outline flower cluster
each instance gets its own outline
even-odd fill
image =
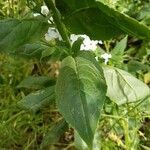
[[[62,40],[61,36],[56,28],[50,27],[49,28],[46,34],[45,35],[45,40],[49,42],[49,41],[57,39]]]
[[[104,60],[104,62],[106,65],[111,57],[112,59],[112,55],[107,53],[102,54],[101,56]]]
[[[84,34],[85,35],[79,35],[71,34],[70,36],[71,44],[72,44],[76,41],[77,41],[79,37],[82,37],[83,38],[83,42],[80,47],[80,50],[87,50],[85,51],[92,50],[96,50],[98,44],[102,44],[102,41],[95,40],[91,40],[88,36]],[[49,41],[57,39],[62,40],[61,36],[56,28],[50,27],[49,27],[48,31],[45,35],[45,40],[49,42]],[[109,60],[112,56],[111,54],[105,53],[101,55],[101,59],[102,58],[104,59],[104,63],[107,64]],[[97,60],[98,60],[97,56],[96,59]]]
[[[80,50],[84,50],[88,51],[89,50],[96,50],[98,44],[102,44],[102,41],[95,40],[91,40],[90,37],[84,34],[83,35],[79,35],[71,34],[70,36],[71,44],[72,44],[76,41],[77,41],[79,37],[83,38],[83,42],[80,47]],[[49,41],[57,39],[62,40],[62,38],[57,29],[53,27],[49,27],[49,28],[46,34],[45,35],[45,40],[49,42]],[[107,64],[110,58],[112,57],[111,54],[105,53],[101,55],[101,59],[102,58],[104,59],[104,63]],[[41,5],[41,14],[45,15],[46,17],[49,13],[49,10],[47,6],[43,5],[42,7]],[[47,22],[51,23],[50,21],[53,21],[53,19],[52,17],[49,19],[51,20]],[[40,14],[36,13],[35,12],[34,16],[38,16]]]
[[[42,7],[41,5],[41,14],[45,15],[46,17],[49,13],[49,10],[47,6],[43,5]]]
[[[42,15],[47,16],[49,14],[49,10],[47,6],[43,5],[42,7],[41,5],[41,14],[44,14]],[[40,13],[33,13],[33,16],[36,17],[40,15]]]
[[[95,40],[91,40],[89,36],[88,38],[88,36],[84,34],[85,35],[79,35],[71,34],[70,38],[71,40],[72,45],[79,37],[80,37],[84,38],[83,43],[81,45],[80,50],[95,50],[97,47],[98,42],[100,44],[102,44],[102,41]]]

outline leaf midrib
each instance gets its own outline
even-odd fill
[[[82,89],[80,91],[81,86],[80,88],[80,83],[82,83],[80,79],[78,65],[78,61],[75,59],[74,58],[75,64],[75,69],[77,80],[78,87],[77,85],[78,91],[78,95],[80,96],[80,100],[82,105],[82,110],[84,114],[85,118],[84,118],[86,122],[86,131],[87,135],[90,135],[89,129],[91,132],[92,134],[92,132],[89,121],[88,117],[87,116],[89,115],[85,115],[88,113],[88,109],[87,105],[84,105],[88,102],[86,101],[84,102],[82,98],[82,96],[80,92]],[[88,139],[89,141],[91,140],[89,139]],[[87,113],[86,111],[87,109]]]

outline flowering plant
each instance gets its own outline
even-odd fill
[[[49,82],[53,79],[49,77],[43,79],[44,82],[52,83],[34,94],[27,96],[20,101],[19,104],[27,108],[37,111],[45,102],[55,100],[57,107],[63,118],[60,122],[62,128],[68,124],[75,130],[75,141],[81,140],[80,146],[84,145],[88,149],[94,149],[95,138],[96,136],[95,132],[97,128],[102,108],[105,103],[106,98],[108,98],[119,106],[125,104],[138,101],[149,96],[149,90],[148,86],[125,71],[115,67],[119,64],[123,63],[123,59],[115,59],[116,57],[121,58],[124,56],[124,52],[126,48],[128,37],[125,35],[135,36],[140,39],[145,40],[150,39],[150,31],[148,27],[140,23],[136,20],[115,10],[98,0],[91,0],[85,1],[71,0],[44,0],[39,12],[33,13],[30,18],[16,19],[8,19],[0,20],[0,51],[19,56],[25,56],[29,58],[35,58],[42,62],[44,58],[57,60],[61,64],[53,83]],[[114,48],[108,48],[107,41],[115,37],[123,38],[116,45]],[[22,81],[18,87],[22,87],[25,81]],[[27,105],[31,103],[30,102],[36,106]],[[33,77],[30,81],[35,79]]]

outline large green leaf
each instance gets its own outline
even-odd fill
[[[134,102],[142,99],[148,96],[149,95],[150,97],[150,90],[148,86],[141,81],[137,79],[127,72],[116,68],[107,67],[103,67],[104,73],[104,74],[108,88],[107,91],[107,95],[110,99],[114,101],[119,105],[131,102]]]
[[[101,2],[97,2],[94,0],[85,0],[81,1],[77,0],[56,0],[56,5],[60,11],[63,16],[63,21],[66,25],[68,28],[70,32],[78,34],[86,34],[90,36],[91,38],[95,39],[99,39],[106,40],[111,38],[117,35],[125,33],[132,35],[137,36],[140,38],[150,38],[150,30],[145,26],[141,24],[137,21],[134,19],[126,15],[122,14],[107,6]]]
[[[23,98],[22,100],[18,102],[18,105],[23,108],[30,111],[35,112],[44,106],[51,103],[53,100],[54,102],[55,96],[55,91],[54,93],[55,89],[54,91],[55,87],[53,86],[46,88],[42,90],[40,90],[34,93],[32,93]]]
[[[57,81],[56,86],[56,90],[57,104],[60,111],[68,123],[70,123],[77,131],[81,137],[87,144],[90,147],[92,147],[92,143],[95,131],[100,114],[100,111],[103,105],[105,99],[106,93],[106,86],[105,82],[101,69],[95,65],[96,61],[94,63],[88,59],[84,58],[86,57],[79,57],[73,58],[69,56],[63,60],[60,71],[60,74]]]
[[[15,19],[6,19],[4,20],[0,20],[0,51],[5,51],[3,52],[10,51],[15,51],[23,45],[27,44],[31,42],[31,43],[40,39],[41,39],[42,35],[44,38],[44,33],[48,28],[48,23],[42,20],[36,19],[25,19],[21,20]]]
[[[97,2],[97,4],[99,8],[107,17],[108,19],[109,17],[109,23],[111,23],[117,27],[115,28],[118,28],[125,32],[126,33],[130,35],[136,36],[142,39],[148,39],[146,38],[150,39],[150,29],[146,26],[143,24],[142,24],[133,18],[130,17],[126,15],[114,10],[114,9],[107,6],[100,2]]]

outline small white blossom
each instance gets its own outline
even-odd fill
[[[49,14],[49,10],[47,6],[41,6],[41,13],[46,16]]]
[[[51,23],[54,22],[53,17],[51,16],[48,21],[49,24],[53,24]]]
[[[85,35],[79,35],[71,34],[70,36],[71,44],[72,44],[76,41],[78,41],[76,40],[80,37],[85,38],[83,39],[90,38],[88,36],[84,34]]]
[[[99,43],[102,44],[102,41],[95,40],[91,40],[88,36],[84,34],[85,35],[79,35],[71,34],[70,38],[71,40],[72,45],[79,37],[80,37],[84,38],[83,43],[81,45],[80,50],[95,50],[97,48],[97,44]]]
[[[80,48],[80,50],[95,50],[97,47],[98,41],[90,40],[89,36],[88,38],[84,39],[83,43]]]
[[[33,13],[33,16],[36,17],[40,15],[39,13]]]
[[[111,57],[112,59],[112,55],[107,53],[102,54],[101,56],[104,60],[104,62],[106,65]]]
[[[48,20],[48,23],[51,24],[51,22],[52,21]]]
[[[100,40],[99,39],[98,44],[102,44],[104,43]]]
[[[56,39],[62,40],[62,39],[57,29],[55,28],[51,28],[51,26],[48,30],[48,31],[45,35],[45,39],[46,41],[50,41]]]
[[[70,36],[71,44],[72,44],[80,37],[82,36],[79,35],[71,34]]]

